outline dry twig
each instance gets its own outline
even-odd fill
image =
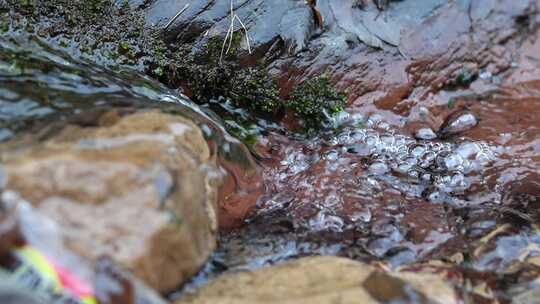
[[[164,29],[166,29],[172,25],[183,12],[189,7],[189,3],[188,3],[166,24]]]
[[[233,1],[235,0],[230,0],[230,25],[228,29],[222,45],[219,62],[222,63],[223,55],[229,53],[232,46],[234,33],[235,21],[238,21],[241,27],[244,32],[247,46],[249,54],[252,54],[251,49],[249,36],[247,28],[239,17],[234,11],[234,6]],[[226,45],[228,41],[228,46]]]

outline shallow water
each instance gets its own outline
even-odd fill
[[[413,111],[387,113],[388,102],[380,109],[366,106],[360,109],[351,108],[328,123],[331,127],[314,137],[305,138],[297,134],[270,130],[254,149],[261,160],[267,192],[259,200],[257,209],[242,230],[222,236],[220,249],[211,263],[210,277],[216,272],[257,267],[311,254],[331,254],[369,261],[382,261],[391,267],[404,267],[436,260],[453,266],[433,266],[440,271],[447,271],[461,280],[456,284],[465,290],[464,281],[475,285],[488,284],[497,300],[508,301],[520,291],[538,287],[534,281],[538,273],[536,258],[540,255],[539,244],[540,161],[539,157],[540,123],[540,87],[537,55],[529,49],[538,49],[539,41],[535,35],[519,52],[523,54],[519,64],[505,74],[496,77],[484,75],[473,82],[469,88],[443,89],[423,102]],[[420,120],[427,136],[420,136],[407,122]],[[194,285],[202,284],[209,272],[204,272],[195,280]],[[260,239],[259,231],[265,231],[265,237]],[[399,98],[394,106],[399,109]],[[476,300],[488,300],[487,296]]]
[[[288,259],[321,254],[338,255],[366,261],[382,261],[392,269],[436,260],[451,264],[434,266],[436,272],[445,271],[460,279],[455,283],[462,288],[463,281],[471,281],[473,285],[488,283],[496,299],[507,301],[522,289],[535,288],[534,278],[516,271],[529,266],[537,274],[537,264],[527,264],[540,255],[538,202],[540,202],[538,143],[540,136],[538,119],[539,82],[521,83],[519,90],[501,88],[478,95],[471,91],[456,100],[451,111],[447,105],[430,107],[427,112],[450,112],[433,140],[416,139],[402,127],[391,124],[378,114],[342,113],[328,124],[334,126],[315,137],[305,138],[297,134],[272,131],[254,149],[262,161],[266,191],[259,199],[257,209],[241,230],[221,235],[220,247],[207,267],[185,290],[190,290],[205,283],[207,279],[225,271],[238,271],[274,264]]]

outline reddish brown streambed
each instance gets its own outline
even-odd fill
[[[537,27],[537,2],[502,2],[489,9],[473,2],[469,6],[449,5],[409,31],[403,31],[399,54],[391,50],[375,52],[360,46],[341,54],[324,45],[323,38],[316,38],[312,45],[323,47],[317,52],[308,52],[275,63],[276,71],[285,72],[282,83],[284,88],[320,70],[328,70],[339,87],[350,90],[350,104],[346,113],[335,119],[336,128],[309,139],[273,132],[260,141],[255,151],[262,157],[266,194],[260,198],[255,213],[242,230],[224,235],[216,261],[226,267],[253,267],[293,257],[315,254],[334,254],[364,259],[381,259],[392,267],[422,262],[421,268],[431,267],[435,272],[445,272],[462,287],[469,283],[473,301],[509,300],[536,278],[539,270],[534,258],[540,253],[540,238],[538,234],[540,191],[540,32]]]

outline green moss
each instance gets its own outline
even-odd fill
[[[7,20],[2,21],[0,25],[1,31],[4,32],[4,33],[9,31],[9,22],[8,20],[10,19],[5,19]]]
[[[474,75],[470,73],[469,70],[465,69],[462,69],[458,74],[455,81],[458,85],[469,85],[473,80]]]
[[[130,0],[123,0],[121,6],[122,9],[128,9],[130,8],[129,1]]]
[[[74,27],[76,24],[76,18],[74,16],[67,14],[69,15],[65,16],[66,25],[69,27]]]
[[[164,76],[165,74],[164,68],[160,66],[158,67],[157,68],[153,70],[153,73],[158,77],[156,78],[160,78]]]
[[[129,43],[127,41],[123,41],[119,43],[117,49],[118,49],[118,53],[125,56],[130,58],[134,57],[132,53],[131,47]]]
[[[33,5],[33,1],[31,0],[21,0],[20,4],[23,9],[31,9]]]
[[[256,144],[259,133],[260,133],[255,124],[247,122],[241,123],[237,122],[233,120],[224,120],[225,123],[229,132],[237,138],[241,140],[245,145],[251,148]]]
[[[275,81],[264,70],[255,68],[246,68],[238,71],[233,79],[231,79],[230,90],[230,95],[232,99],[236,101],[239,105],[259,111],[269,113],[276,111],[282,104],[279,99],[277,86]]]
[[[236,37],[232,41],[231,51],[221,59],[223,39],[212,38],[200,52],[194,55],[189,46],[176,51],[175,55],[171,60],[169,52],[159,48],[159,55],[156,59],[153,75],[159,77],[155,70],[165,66],[168,71],[167,77],[170,85],[175,86],[182,82],[186,84],[194,101],[201,103],[214,99],[222,98],[230,100],[238,106],[258,112],[271,113],[276,111],[282,104],[279,99],[277,85],[273,78],[261,67],[242,67],[237,64],[236,51],[238,46],[234,46]]]
[[[82,4],[83,5],[78,7],[83,13],[87,18],[95,18],[101,15],[105,14],[107,9],[111,8],[112,4],[113,3],[109,0],[87,0]],[[76,2],[78,1],[74,1],[72,2]]]
[[[465,67],[462,67],[456,75],[454,79],[451,80],[448,86],[451,88],[463,87],[467,87],[475,80],[477,76],[474,72],[469,69]]]
[[[321,75],[305,82],[296,87],[291,94],[289,99],[285,103],[286,108],[293,112],[298,117],[304,121],[306,127],[310,128],[317,127],[330,116],[343,110],[346,99],[345,95],[337,92],[331,85],[329,79],[326,75]]]
[[[220,37],[213,37],[208,40],[201,51],[196,56],[195,60],[203,60],[207,61],[211,63],[220,63],[233,61],[238,58],[240,51],[241,42],[244,36],[240,31],[235,32],[226,40]]]
[[[455,100],[453,98],[449,98],[447,105],[449,109],[452,109],[453,108],[455,104]]]

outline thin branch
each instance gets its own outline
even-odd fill
[[[223,55],[229,53],[231,49],[234,38],[234,27],[236,19],[240,24],[243,30],[246,37],[246,41],[248,49],[249,54],[252,53],[251,49],[249,36],[248,31],[246,27],[239,17],[234,11],[234,6],[233,1],[235,0],[230,0],[230,24],[223,42],[219,60],[220,64],[222,63]]]
[[[189,3],[187,3],[170,21],[166,24],[164,29],[166,29],[170,27],[178,18],[181,14],[185,12],[189,6]]]
[[[235,17],[238,20],[242,27],[244,31],[249,54],[253,53],[251,52],[250,41],[248,31],[244,24],[241,20],[236,14]]]

